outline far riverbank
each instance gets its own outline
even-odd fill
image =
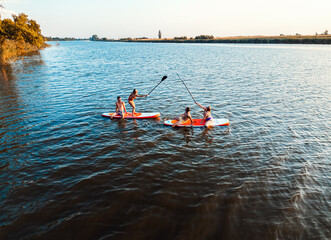
[[[97,39],[92,40],[94,41],[99,41],[132,42],[142,42],[165,43],[248,43],[253,44],[251,43],[262,44],[331,44],[331,35],[282,35],[280,36],[247,36],[227,37],[223,37],[208,39],[181,38],[163,38],[159,39],[137,38],[125,38],[116,40],[103,38]]]

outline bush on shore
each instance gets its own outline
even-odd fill
[[[7,19],[0,20],[0,59],[4,64],[9,59],[17,56],[26,54],[30,52],[37,51],[47,46],[45,42],[44,38],[41,34],[40,26],[35,20],[29,19],[27,15],[22,13],[17,16],[13,14],[13,20]]]

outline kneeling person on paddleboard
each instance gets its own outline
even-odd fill
[[[121,97],[119,96],[118,95],[116,105],[116,109],[115,113],[111,115],[111,119],[113,119],[113,118],[116,114],[121,116],[121,118],[124,118],[124,110],[127,115],[127,111],[125,107],[125,104],[122,100],[121,102]]]
[[[176,119],[179,120],[173,124],[172,127],[175,127],[182,124],[186,123],[186,120],[187,122],[189,118],[191,122],[191,126],[193,125],[193,121],[190,113],[190,108],[188,107],[186,107],[185,112],[184,114],[180,115],[180,117]]]
[[[197,102],[195,102],[197,105],[203,109],[204,109],[204,117],[201,122],[202,125],[204,123],[206,127],[208,127],[213,123],[213,119],[211,115],[211,108],[209,106],[207,107],[202,106],[202,105]]]
[[[130,95],[128,99],[128,103],[131,105],[132,109],[132,115],[133,117],[136,112],[135,111],[135,106],[134,99],[138,97],[146,97],[149,95],[139,95],[137,94],[138,92],[135,88],[132,93]]]

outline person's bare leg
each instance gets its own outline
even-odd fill
[[[172,127],[176,127],[176,126],[180,125],[180,121],[179,120],[173,124]]]
[[[210,128],[208,127],[212,127],[212,125],[213,121],[211,120],[210,120],[205,123],[205,127]]]
[[[129,103],[132,108],[132,116],[134,116],[135,110],[135,104],[132,100],[132,102],[129,102]]]

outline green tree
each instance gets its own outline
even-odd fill
[[[95,41],[99,39],[97,35],[93,35],[90,39],[91,41]]]
[[[212,39],[215,37],[212,35],[198,35],[200,36],[196,36],[195,39]]]
[[[1,23],[1,28],[2,34],[4,38],[5,39],[14,40],[15,38],[15,23],[10,19],[3,19]]]

